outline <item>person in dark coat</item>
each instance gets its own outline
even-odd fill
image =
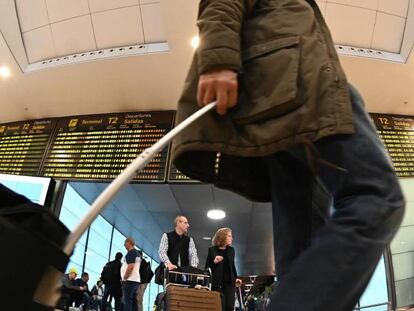
[[[76,282],[77,270],[76,268],[70,268],[67,274],[64,275],[61,280],[61,295],[57,303],[57,307],[64,310],[68,310],[73,304],[78,296],[81,295],[84,288],[79,286]]]
[[[213,246],[209,248],[205,267],[206,269],[210,268],[212,271],[212,290],[222,293],[222,311],[233,311],[235,302],[235,293],[236,283],[241,284],[241,280],[238,277],[234,262],[235,252],[232,246],[232,230],[228,228],[221,228],[216,233],[213,239]]]
[[[404,214],[405,200],[391,162],[364,107],[363,99],[355,88],[349,85],[337,55],[331,35],[315,0],[201,0],[197,23],[201,43],[196,51],[178,103],[176,122],[180,122],[203,106],[213,101],[217,102],[216,110],[206,114],[175,139],[172,151],[174,166],[188,177],[236,192],[253,201],[272,202],[274,247],[276,268],[279,284],[271,299],[269,310],[334,310],[349,311],[353,309],[366,287],[384,250],[399,228]]]
[[[91,299],[92,295],[89,289],[88,283],[89,279],[89,275],[87,272],[83,272],[81,276],[81,278],[76,279],[75,282],[77,286],[81,289],[75,299],[75,306],[78,307],[81,305],[83,306],[83,310],[90,311],[90,307]]]
[[[121,259],[123,258],[123,254],[121,252],[117,252],[114,260],[109,262],[105,265],[111,273],[107,276],[101,275],[101,278],[104,283],[104,293],[101,304],[103,310],[106,310],[108,306],[107,305],[108,298],[111,296],[115,299],[115,311],[121,311],[123,306],[122,299],[122,289],[121,276],[120,272],[122,264]]]

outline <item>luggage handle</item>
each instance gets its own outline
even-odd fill
[[[120,190],[133,179],[137,172],[144,168],[152,159],[156,153],[162,150],[172,139],[193,122],[216,106],[216,102],[212,102],[197,111],[179,124],[152,146],[144,150],[132,163],[128,165],[126,169],[112,181],[110,185],[103,191],[93,203],[82,220],[69,236],[63,250],[69,257],[71,255],[77,242],[84,233],[99,214]]]
[[[212,283],[212,272],[211,268],[209,268],[205,270],[208,274],[209,275],[202,274],[192,273],[177,271],[171,270],[170,272],[165,266],[164,271],[164,289],[165,289],[170,285],[185,287],[189,287],[191,285],[189,284],[187,285],[185,284],[171,282],[167,282],[169,274],[175,274],[175,281],[177,282],[177,275],[197,277],[197,281],[202,278],[204,282],[206,280],[208,280],[208,286],[200,286],[200,288],[202,288],[207,289],[211,291]]]

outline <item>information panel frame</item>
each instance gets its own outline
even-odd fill
[[[414,116],[397,115],[391,114],[369,113],[377,129],[377,132],[381,140],[385,146],[391,159],[398,177],[414,177]]]
[[[29,120],[0,124],[0,172],[4,174],[35,176],[39,176],[40,169],[46,152],[48,148],[54,132],[56,122],[56,118],[46,118],[44,119]]]
[[[175,117],[175,111],[170,110],[162,111],[144,111],[74,116],[59,118],[56,124],[55,132],[40,171],[41,176],[67,180],[90,181],[109,181],[113,179],[132,161],[145,149],[151,146],[173,128]],[[141,182],[148,183],[162,183],[166,181],[169,150],[170,145],[161,151],[131,182],[136,183]]]

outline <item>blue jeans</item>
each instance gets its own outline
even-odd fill
[[[124,282],[123,281],[122,287],[123,297],[123,301],[124,307],[123,311],[137,311],[138,308],[137,303],[136,297],[137,291],[139,284],[138,282],[128,281]]]
[[[311,157],[307,156],[304,146],[272,155],[265,159],[270,172],[272,195],[274,243],[276,270],[279,284],[272,297],[268,310],[277,311],[315,311],[348,311],[353,309],[368,283],[384,250],[394,235],[402,220],[405,204],[398,180],[384,148],[378,137],[370,119],[363,107],[363,101],[355,89],[351,88],[352,106],[356,133],[352,135],[340,135],[324,138],[314,143],[321,158],[347,170],[345,172],[322,163],[316,167],[309,164]]]

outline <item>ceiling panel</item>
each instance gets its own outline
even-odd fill
[[[252,202],[248,200],[243,197],[232,192],[215,187],[213,187],[213,193],[217,208],[221,208],[225,209],[229,213],[251,213]]]
[[[396,15],[402,17],[406,18],[409,6],[409,0],[379,0],[378,10],[387,13]]]
[[[57,23],[51,25],[57,56],[61,56],[75,53],[87,51],[96,50],[95,38],[94,37],[90,15],[75,18],[61,22]]]
[[[190,186],[186,185],[170,185],[173,192],[175,198],[184,214],[189,211],[193,211],[196,207],[201,210],[206,210],[211,209],[216,207],[215,203],[212,196],[212,190],[211,185],[201,184],[195,184]]]
[[[98,48],[99,49],[121,46],[144,43],[144,39],[140,11],[138,6],[118,9],[92,14],[92,20]]]
[[[126,205],[127,209],[131,208],[135,211],[140,212],[144,212],[148,211],[146,206],[141,200],[137,194],[133,187],[127,186],[118,193],[114,201],[114,205],[120,210],[124,210],[123,209]]]
[[[147,4],[154,3],[158,3],[161,1],[159,0],[139,0],[140,2],[140,4]]]
[[[175,200],[174,196],[169,185],[167,184],[142,184],[133,188],[139,198],[147,207],[152,212],[162,212],[175,213],[177,216],[181,212],[180,208]]]
[[[327,22],[331,29],[332,34],[336,42],[354,46],[370,48],[371,44],[372,35],[374,28],[376,15],[376,11],[354,7],[331,3],[327,2],[327,7],[326,16]]]
[[[76,17],[82,16],[90,13],[89,9],[88,0],[46,0],[46,2],[50,23],[54,23]]]
[[[49,25],[42,27],[23,33],[23,39],[25,46],[27,55],[29,62],[35,62],[55,57],[56,55],[52,33]]]
[[[89,0],[90,11],[93,13],[103,11],[115,9],[125,7],[131,6],[135,6],[139,4],[139,0]]]
[[[357,7],[361,8],[365,8],[373,10],[376,10],[378,6],[378,1],[380,0],[327,0],[328,2],[342,4],[344,5]]]
[[[375,29],[372,42],[372,48],[375,49],[391,52],[398,53],[400,52],[405,27],[406,19],[396,16],[382,13],[378,13],[376,21]]]
[[[166,41],[167,37],[165,29],[161,12],[161,3],[154,3],[152,4],[141,5],[141,11],[143,23],[145,40],[146,43],[159,42]]]
[[[45,1],[43,0],[29,0],[31,1],[23,0],[16,0],[16,6],[18,14],[19,22],[22,33],[32,29],[47,25],[49,24],[49,21]]]

